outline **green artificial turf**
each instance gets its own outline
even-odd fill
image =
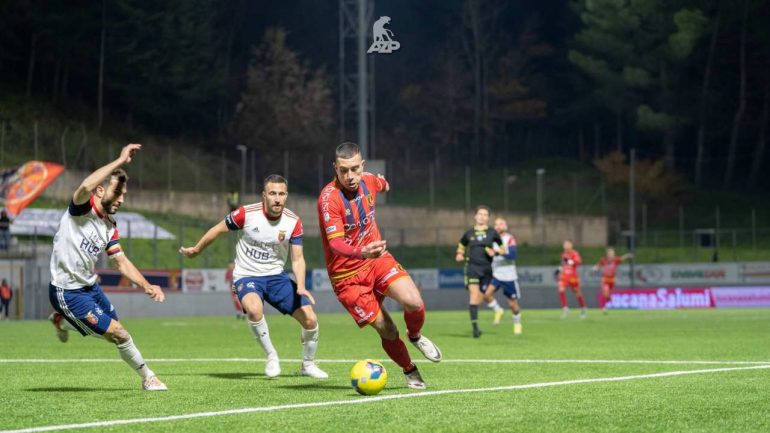
[[[593,309],[583,321],[574,312],[564,321],[555,310],[523,311],[524,335],[512,335],[509,312],[501,325],[493,328],[489,309],[481,312],[482,338],[472,339],[466,312],[429,312],[423,332],[441,347],[446,361],[431,365],[409,344],[429,389],[422,391],[408,389],[398,367],[386,358],[373,329],[359,330],[348,315],[320,314],[319,365],[330,374],[330,379],[320,380],[298,376],[301,353],[298,324],[287,316],[267,315],[273,341],[282,359],[283,374],[273,381],[264,377],[262,355],[245,323],[230,317],[124,318],[124,323],[153,370],[171,389],[167,392],[142,392],[139,378],[120,360],[114,347],[102,341],[71,335],[68,344],[59,343],[47,321],[0,322],[0,407],[0,430],[178,415],[249,408],[273,408],[266,411],[71,429],[67,431],[132,432],[200,431],[205,432],[274,431],[430,431],[640,431],[768,431],[770,423],[770,341],[770,339],[770,315],[767,310],[612,311],[606,316]],[[356,359],[382,359],[389,373],[389,385],[375,398],[356,395],[349,382],[349,370]],[[724,368],[739,370],[579,383],[552,383]],[[531,388],[487,390],[491,388],[533,384]],[[67,362],[29,362],[33,359],[63,360]],[[309,402],[323,405],[316,407],[296,407]],[[393,314],[403,332],[401,314]]]

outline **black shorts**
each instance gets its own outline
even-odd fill
[[[465,270],[465,285],[466,290],[470,284],[478,284],[483,292],[490,283],[492,279],[492,270],[491,266],[466,265]]]

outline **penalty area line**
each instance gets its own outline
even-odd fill
[[[624,381],[661,378],[688,375],[729,372],[764,369],[769,369],[770,365],[754,365],[756,366],[733,367],[683,371],[674,371],[658,373],[627,376],[580,379],[494,387],[414,392],[407,394],[399,394],[343,400],[256,407],[165,416],[111,420],[71,424],[44,426],[13,430],[0,431],[0,433],[31,433],[100,427],[173,421],[241,414],[334,406],[364,404],[390,400],[470,393],[491,392],[550,387],[580,384]]]

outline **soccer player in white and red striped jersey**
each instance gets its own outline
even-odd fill
[[[49,286],[50,302],[56,311],[49,318],[56,329],[58,338],[65,343],[68,339],[68,331],[77,331],[84,336],[91,335],[102,338],[116,345],[122,359],[141,376],[143,389],[151,392],[168,389],[146,365],[131,336],[119,321],[116,310],[100,288],[94,268],[101,253],[105,251],[123,276],[140,288],[155,301],[161,302],[166,298],[160,287],[149,283],[121,250],[116,222],[112,217],[122,205],[127,191],[128,176],[121,167],[131,162],[135,152],[141,149],[140,144],[129,144],[122,149],[119,158],[91,173],[74,192],[68,211],[63,214],[54,241],[50,264],[51,270],[51,282]]]
[[[507,221],[503,218],[499,217],[495,219],[494,228],[501,237],[502,243],[499,250],[492,260],[492,265],[493,277],[485,292],[485,300],[490,303],[495,300],[494,293],[497,288],[502,288],[504,295],[508,298],[508,302],[513,314],[513,331],[515,335],[520,335],[522,331],[521,316],[519,302],[521,294],[515,262],[517,255],[517,244],[514,236],[508,232],[508,228]],[[495,324],[499,324],[499,319],[496,313],[496,319]]]
[[[265,375],[271,378],[278,376],[281,372],[279,358],[270,338],[268,326],[264,314],[264,302],[268,303],[285,315],[291,315],[302,327],[303,362],[300,369],[302,375],[318,378],[328,378],[327,374],[318,367],[314,361],[318,343],[319,330],[316,316],[311,305],[315,303],[313,297],[306,288],[305,279],[306,266],[302,247],[303,226],[299,217],[285,207],[288,194],[288,182],[280,175],[269,175],[263,183],[262,202],[241,207],[234,210],[222,221],[213,227],[192,247],[182,247],[178,252],[191,259],[199,254],[219,236],[231,230],[240,230],[240,238],[236,246],[236,256],[232,288],[247,315],[249,327],[267,356]],[[292,270],[296,278],[296,283],[292,281],[284,270],[289,251],[291,251]]]

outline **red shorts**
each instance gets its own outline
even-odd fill
[[[603,278],[602,281],[602,288],[611,291],[615,288],[615,282],[614,278]]]
[[[399,263],[391,255],[372,260],[371,265],[349,277],[334,284],[334,290],[338,299],[361,328],[373,322],[380,313],[381,304],[391,284],[396,281],[409,275]]]
[[[559,280],[558,287],[570,287],[574,291],[579,290],[580,286],[579,280],[578,276],[562,276]]]

